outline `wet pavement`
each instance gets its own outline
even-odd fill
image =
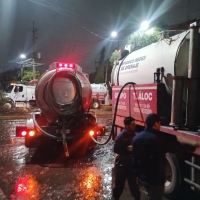
[[[25,199],[27,200],[32,199],[36,200],[43,199],[67,199],[71,200],[78,199],[110,199],[111,195],[111,172],[113,164],[112,141],[108,145],[100,147],[95,147],[95,151],[88,152],[86,156],[79,158],[65,158],[62,146],[58,146],[46,148],[32,149],[30,150],[24,147],[24,139],[18,138],[15,137],[15,126],[25,125],[26,120],[1,120],[0,123],[1,130],[0,139],[0,199]]]
[[[58,146],[41,147],[37,149],[27,149],[24,145],[24,139],[15,137],[15,126],[22,126],[26,124],[26,120],[22,119],[2,120],[1,118],[0,123],[0,200],[71,200],[107,200],[111,199],[112,187],[112,172],[114,160],[114,154],[112,150],[113,146],[113,140],[103,146],[98,145],[93,149],[91,149],[84,157],[74,157],[66,158],[63,151],[62,145]],[[107,124],[107,132],[111,128],[112,118],[111,111],[100,110],[96,116],[99,124]],[[131,196],[127,185],[126,184],[121,200],[129,200],[133,199]],[[141,187],[142,200],[146,200],[147,196],[145,190]]]

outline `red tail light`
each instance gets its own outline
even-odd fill
[[[28,132],[27,127],[22,126],[18,126],[17,128],[16,126],[16,137],[25,137],[26,136]]]
[[[97,135],[101,135],[101,131],[97,131],[96,133]]]
[[[21,136],[26,136],[27,135],[27,131],[23,130],[22,129]]]
[[[27,135],[32,137],[35,136],[35,130],[28,130],[27,127],[19,126],[17,127],[16,128],[16,137],[25,137]]]
[[[97,136],[101,135],[101,131],[99,130],[90,130],[89,132],[90,136]]]

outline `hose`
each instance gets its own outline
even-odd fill
[[[59,137],[52,135],[45,131],[41,128],[40,127],[35,118],[35,116],[36,112],[33,112],[32,114],[33,118],[33,122],[39,132],[44,134],[54,139],[61,140],[62,140],[62,137]]]
[[[63,71],[59,71],[55,73],[46,84],[45,88],[46,90],[45,91],[44,98],[48,106],[55,110],[59,115],[65,115],[63,116],[70,115],[77,113],[78,108],[81,106],[82,110],[83,110],[82,98],[81,93],[81,87],[80,82],[76,76],[74,76],[74,73]],[[52,86],[54,81],[57,77],[61,77],[65,76],[67,75],[67,78],[71,80],[75,86],[77,90],[74,99],[69,103],[67,103],[63,105],[56,101],[56,100],[53,93]],[[64,140],[64,138],[62,137],[58,137],[51,134],[50,134],[42,129],[37,122],[36,118],[35,117],[35,112],[32,113],[33,119],[33,121],[38,131],[54,139],[60,140]]]
[[[83,107],[82,102],[81,87],[80,82],[76,76],[74,76],[74,74],[68,71],[65,73],[63,71],[59,71],[54,74],[47,83],[46,88],[45,99],[48,106],[55,110],[59,115],[71,115],[77,112],[77,110],[81,104],[82,109]],[[77,89],[74,99],[69,103],[67,103],[63,105],[56,101],[56,100],[54,97],[52,87],[54,81],[60,74],[64,76],[68,75],[67,76],[68,79],[72,80],[73,84],[75,84],[76,89]]]
[[[111,131],[107,139],[103,142],[98,142],[92,135],[91,137],[94,142],[100,145],[104,145],[108,143],[111,138],[114,134],[114,127],[116,119],[116,114],[118,106],[119,99],[122,91],[123,91],[124,87],[126,87],[128,85],[132,85],[134,89],[135,94],[137,101],[141,116],[143,122],[144,124],[144,120],[141,110],[139,103],[139,100],[138,100],[135,88],[135,83],[133,82],[129,82],[125,84],[124,84],[120,90],[117,97],[115,108],[114,112],[114,116],[112,126]]]

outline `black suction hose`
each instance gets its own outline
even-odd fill
[[[111,131],[106,141],[102,142],[98,142],[92,135],[91,137],[94,142],[100,145],[104,145],[108,143],[112,136],[113,134],[114,136],[114,127],[116,118],[116,114],[118,106],[119,99],[122,91],[123,91],[124,87],[125,87],[130,84],[132,85],[136,85],[135,84],[134,82],[129,82],[125,84],[120,90],[118,94],[116,103],[115,108],[113,121]]]
[[[46,102],[48,105],[50,107],[55,110],[58,114],[63,115],[71,115],[76,113],[80,105],[82,105],[81,106],[83,110],[81,91],[81,87],[80,82],[74,74],[68,71],[67,74],[68,77],[67,78],[71,79],[75,85],[75,86],[77,90],[76,95],[72,102],[68,103],[64,105],[61,105],[57,102],[56,101],[53,95],[52,86],[54,79],[61,73],[65,73],[62,71],[58,72],[56,72],[50,79],[47,83],[46,86],[46,92],[44,97],[45,97]],[[35,117],[36,113],[34,112],[32,113],[33,119],[33,121],[38,131],[54,139],[61,140],[64,138],[62,137],[58,137],[50,134],[43,130],[39,125]]]
[[[73,85],[74,83],[77,90],[75,97],[72,102],[62,105],[57,102],[56,101],[53,95],[53,93],[52,86],[55,79],[60,73],[62,74],[65,72],[61,71],[60,72],[56,72],[50,79],[47,84],[46,89],[46,96],[45,94],[46,103],[60,115],[71,115],[77,112],[77,110],[81,104],[82,108],[83,108],[82,102],[81,89],[81,87],[80,82],[76,76],[74,76],[74,74],[68,71],[67,74],[68,78],[73,81]]]

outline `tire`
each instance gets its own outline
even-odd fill
[[[9,98],[8,100],[4,105],[4,107],[9,109],[14,108],[15,108],[15,104],[12,99]]]
[[[166,179],[164,193],[165,196],[171,199],[178,199],[178,195],[182,193],[180,192],[181,188],[182,182],[181,176],[181,172],[177,158],[175,154],[167,153],[166,156],[167,164],[165,169]]]
[[[11,99],[9,99],[9,103],[11,104],[11,108],[15,108],[15,104],[13,100]]]
[[[5,103],[4,106],[4,108],[9,109],[13,108],[11,107],[13,106],[9,103]]]
[[[92,108],[97,109],[101,108],[100,107],[100,102],[98,101],[93,101],[92,104]]]

